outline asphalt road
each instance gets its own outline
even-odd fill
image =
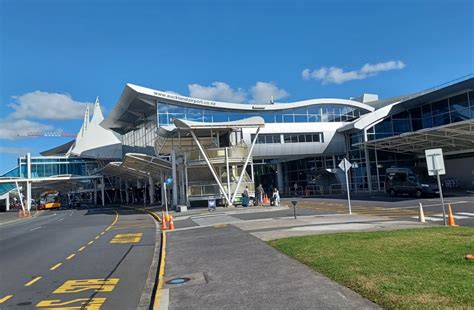
[[[148,215],[131,210],[91,208],[84,210],[69,210],[49,211],[34,219],[0,226],[0,309],[62,308],[67,307],[93,306],[97,309],[136,309],[143,292],[155,251],[156,233],[154,220]]]

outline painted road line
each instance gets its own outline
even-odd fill
[[[73,258],[76,254],[72,254],[70,255],[65,259],[69,260]]]
[[[54,294],[71,293],[76,293],[85,291],[89,290],[93,290],[96,292],[111,292],[119,282],[119,278],[110,278],[108,279],[90,279],[72,280],[68,280],[65,282],[58,288],[53,292]]]
[[[143,233],[130,233],[128,234],[118,234],[109,242],[112,243],[139,243],[143,235]]]
[[[29,230],[32,231],[42,228],[42,226],[37,227]]]
[[[86,247],[87,246],[83,246],[77,250],[79,251],[79,252],[84,250]]]
[[[80,298],[67,301],[55,300],[43,300],[39,302],[36,306],[37,308],[42,309],[40,308],[47,309],[99,309],[105,302],[107,298],[99,298],[95,297],[93,298]]]
[[[472,217],[474,217],[474,213],[464,212],[456,212],[456,214],[464,215]]]
[[[104,231],[100,233],[100,235],[104,235],[106,233]]]
[[[88,244],[89,245],[93,244],[95,242],[93,241],[89,241]]]
[[[63,263],[58,263],[49,269],[52,271],[53,271],[60,267],[62,264]]]
[[[162,231],[162,244],[161,252],[160,267],[158,277],[158,282],[157,289],[155,294],[155,298],[153,302],[153,309],[160,309],[160,300],[162,291],[164,284],[165,273],[166,255],[166,232]]]
[[[63,218],[59,219],[56,221],[61,221],[65,219]]]
[[[5,302],[14,296],[12,295],[6,295],[6,296],[0,299],[0,304],[4,303]]]
[[[37,282],[38,281],[43,277],[40,276],[38,276],[36,277],[30,281],[25,284],[24,286],[30,286]]]
[[[95,237],[96,240],[100,238],[100,236],[99,235]]]

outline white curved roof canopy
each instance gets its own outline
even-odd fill
[[[161,102],[181,106],[231,112],[252,112],[256,113],[264,111],[279,111],[317,105],[335,105],[348,106],[370,112],[375,111],[374,107],[356,101],[343,99],[329,98],[314,99],[289,103],[259,104],[222,102],[188,97],[152,89],[132,84],[127,84],[124,89],[118,102],[107,118],[100,124],[103,126],[121,133],[127,132],[143,119],[147,115],[151,115],[156,112],[156,103]]]

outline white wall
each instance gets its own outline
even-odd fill
[[[258,158],[261,157],[270,158],[290,156],[316,155],[323,154],[345,153],[345,148],[344,135],[335,132],[338,128],[346,123],[336,123],[332,122],[330,123],[277,123],[265,124],[265,127],[260,130],[260,134],[302,133],[317,133],[322,132],[324,136],[324,142],[300,143],[261,144],[256,144],[254,150],[254,157]],[[249,146],[251,143],[251,134],[255,133],[257,129],[243,129],[244,139]]]

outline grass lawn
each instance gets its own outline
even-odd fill
[[[269,242],[272,246],[341,284],[355,291],[386,309],[429,308],[449,308],[474,309],[474,261],[469,261],[464,258],[465,254],[474,253],[474,228],[462,227],[453,228],[438,227],[392,231],[346,233],[288,238]]]

